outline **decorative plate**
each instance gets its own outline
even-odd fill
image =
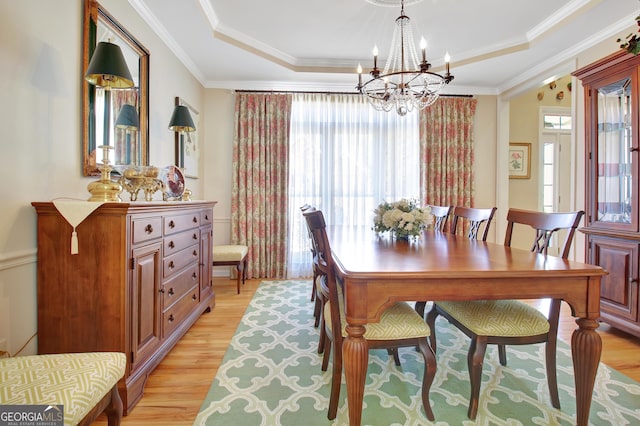
[[[166,196],[170,198],[178,198],[182,197],[185,187],[184,176],[181,170],[177,166],[171,165],[161,170],[160,174],[160,178],[163,183],[165,187]]]

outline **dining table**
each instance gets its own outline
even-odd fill
[[[576,396],[576,425],[587,425],[595,379],[601,355],[602,341],[596,331],[600,314],[600,280],[607,272],[600,267],[549,255],[537,254],[525,249],[514,248],[496,243],[473,240],[446,232],[428,230],[408,241],[398,240],[386,235],[380,235],[365,227],[328,226],[327,230],[335,265],[336,278],[343,284],[347,336],[343,344],[343,361],[347,391],[349,425],[360,426],[368,359],[368,347],[364,335],[367,324],[379,321],[384,310],[398,301],[483,300],[494,299],[561,299],[569,305],[578,325],[572,335],[571,344]]]

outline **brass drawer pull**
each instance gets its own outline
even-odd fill
[[[195,280],[197,280],[197,273],[194,272],[192,275],[192,279]]]
[[[172,249],[175,248],[175,245],[173,241],[170,241],[168,245],[168,247]]]
[[[192,220],[194,221],[192,222],[196,224],[198,223],[198,219],[195,215]]]
[[[168,292],[169,295],[172,296],[175,294],[174,289],[172,288],[170,288]]]
[[[175,229],[175,222],[172,220],[171,220],[168,225],[169,227],[173,229],[174,227]]]
[[[168,320],[169,323],[172,323],[174,321],[174,317],[173,314],[170,314]]]
[[[197,300],[197,295],[195,294],[192,295],[192,300],[195,301]]]
[[[192,253],[195,258],[196,256],[197,258],[198,254],[197,250],[193,250],[193,253]]]
[[[145,228],[144,227],[144,231],[148,234],[154,233],[153,232],[153,226],[151,224],[147,224]]]
[[[175,267],[175,265],[173,261],[170,261],[168,265],[169,269],[174,269]]]
[[[195,240],[199,239],[198,238],[197,234],[195,233],[194,233],[192,238]]]

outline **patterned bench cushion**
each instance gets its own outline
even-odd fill
[[[113,387],[124,374],[127,359],[123,353],[103,352],[81,353],[26,356],[0,359],[0,404],[31,405],[51,405],[62,404],[64,408],[64,425],[75,425],[87,415]]]

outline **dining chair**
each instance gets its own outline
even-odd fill
[[[448,218],[451,213],[453,206],[448,206],[428,205],[430,212],[434,218],[433,229],[437,231],[445,231]]]
[[[490,208],[478,208],[455,206],[453,209],[450,227],[450,232],[455,235],[458,231],[458,225],[460,222],[461,228],[467,237],[468,239],[478,239],[478,233],[484,224],[481,241],[486,241],[491,223],[494,215],[497,209],[496,207]]]
[[[307,211],[315,209],[315,208],[310,205],[305,203],[304,205],[300,206],[300,211],[303,213]],[[315,284],[312,288],[311,296],[310,300],[313,301],[316,299],[315,294],[316,296],[315,286]],[[314,308],[314,314],[317,319],[317,315]],[[312,257],[313,255],[313,247],[311,247]],[[314,274],[314,278],[313,282],[315,283],[315,272]],[[318,323],[316,322],[315,326],[317,327]]]
[[[333,366],[328,418],[331,420],[336,418],[341,385],[342,367],[342,344],[347,335],[344,304],[341,284],[338,283],[334,270],[334,262],[326,230],[325,220],[321,211],[317,210],[303,213],[311,233],[315,251],[314,262],[328,291],[328,299],[324,308],[325,336],[322,370],[326,371],[331,354],[333,351]],[[386,349],[390,352],[401,347],[417,347],[424,358],[425,364],[421,394],[425,413],[428,419],[433,422],[434,418],[429,399],[429,391],[435,375],[436,367],[435,355],[427,340],[431,332],[425,321],[405,302],[397,302],[383,312],[379,322],[367,324],[365,334],[368,349]]]
[[[314,327],[320,327],[320,334],[317,352],[323,353],[324,331],[323,309],[327,298],[328,290],[322,288],[322,280],[320,280],[318,270],[314,262],[312,262],[313,277],[312,284],[312,292],[311,299],[314,303]],[[310,249],[312,256],[312,260],[315,256],[315,250],[310,229],[309,228],[305,220],[305,223],[310,241]],[[305,203],[300,209],[302,213],[316,211],[315,207]]]
[[[554,408],[560,409],[557,385],[556,364],[556,349],[558,322],[560,314],[561,299],[551,299],[548,316],[525,302],[514,300],[436,301],[427,316],[427,321],[432,331],[430,338],[431,347],[437,352],[435,329],[436,318],[441,315],[470,338],[471,342],[467,358],[471,388],[468,417],[475,420],[478,408],[484,355],[488,344],[497,344],[500,363],[506,367],[507,361],[505,344],[516,345],[545,343],[546,372],[551,401]],[[561,249],[561,257],[567,260],[575,232],[584,212],[548,213],[515,209],[509,209],[507,216],[507,226],[504,245],[510,247],[515,224],[525,225],[536,230],[531,252],[546,255],[555,233],[563,228],[567,230]]]
[[[482,241],[486,241],[491,223],[494,215],[497,209],[496,207],[490,208],[476,208],[457,206],[452,207],[451,220],[449,232],[455,235],[458,231],[458,225],[459,223],[462,231],[466,225],[467,228],[466,235],[468,239],[478,239],[478,231],[484,226],[482,234]],[[415,305],[415,310],[420,316],[424,318],[424,313],[426,305],[426,301],[418,301]]]

